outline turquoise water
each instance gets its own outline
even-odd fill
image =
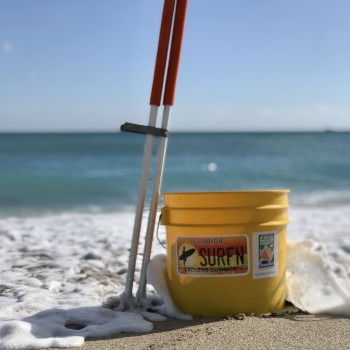
[[[350,203],[350,133],[170,133],[162,190],[167,191],[194,191],[290,188],[292,192],[291,198],[292,202],[312,197],[318,199],[318,204],[328,202],[345,204]],[[0,208],[3,213],[9,212],[63,210],[97,207],[104,209],[135,205],[138,192],[143,154],[144,136],[119,133],[113,134],[0,134]]]

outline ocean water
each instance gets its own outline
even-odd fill
[[[151,325],[138,316],[113,314],[126,327],[112,328],[110,321],[112,316],[100,306],[112,306],[123,291],[142,164],[144,137],[139,135],[113,133],[107,134],[0,134],[0,348],[7,349],[43,348],[54,344],[64,346],[80,344],[86,336],[115,334],[119,331],[150,331]],[[287,276],[290,300],[300,307],[315,312],[330,312],[350,316],[350,133],[171,133],[169,140],[162,191],[204,191],[266,189],[290,189],[290,223],[288,227],[288,239],[292,242],[289,247]],[[72,319],[73,315],[80,315],[75,322],[88,324],[92,319],[101,323],[100,328],[93,324],[81,332],[65,329],[65,323]],[[153,245],[153,255],[166,253],[156,238]],[[135,288],[137,288],[142,255],[138,254]],[[144,216],[141,238],[142,245],[147,213],[147,209]],[[160,227],[159,234],[161,242],[165,239],[164,227]],[[153,287],[148,285],[148,293],[155,296]],[[135,328],[126,323],[129,318]],[[40,329],[38,335],[31,329]],[[55,308],[68,311],[59,313]],[[22,345],[17,342],[24,338]],[[44,326],[53,323],[57,326]]]
[[[195,191],[287,188],[291,189],[291,204],[338,205],[350,204],[350,133],[174,133],[170,135],[163,184],[163,191]],[[134,206],[137,198],[143,153],[144,136],[120,133],[110,134],[0,134],[0,208],[1,214],[39,213],[45,211],[62,211],[96,209],[106,210]]]

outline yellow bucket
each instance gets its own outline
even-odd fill
[[[253,313],[260,314],[282,309],[285,301],[286,239],[286,226],[288,222],[288,190],[273,191],[212,192],[194,193],[164,193],[165,206],[162,210],[162,224],[166,225],[167,245],[167,268],[170,291],[174,301],[181,310],[192,315],[215,317],[244,313],[248,314]]]

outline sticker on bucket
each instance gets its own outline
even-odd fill
[[[225,235],[227,236],[203,237],[177,237],[177,270],[179,275],[187,275],[207,277],[219,277],[225,275],[234,276],[245,275],[249,273],[249,247],[247,235]]]
[[[273,231],[269,232],[261,232],[253,234],[253,279],[259,279],[273,277],[278,275],[278,265],[277,267],[278,259],[278,239],[277,232]]]

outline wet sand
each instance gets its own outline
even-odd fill
[[[186,321],[170,320],[154,323],[154,329],[151,333],[143,334],[122,334],[106,339],[87,339],[80,350],[140,349],[242,349],[335,349],[350,349],[350,319],[334,318],[305,314],[296,310],[284,312],[261,316],[250,316],[240,315],[236,317],[230,317],[217,319],[209,318],[196,318],[192,321]]]

